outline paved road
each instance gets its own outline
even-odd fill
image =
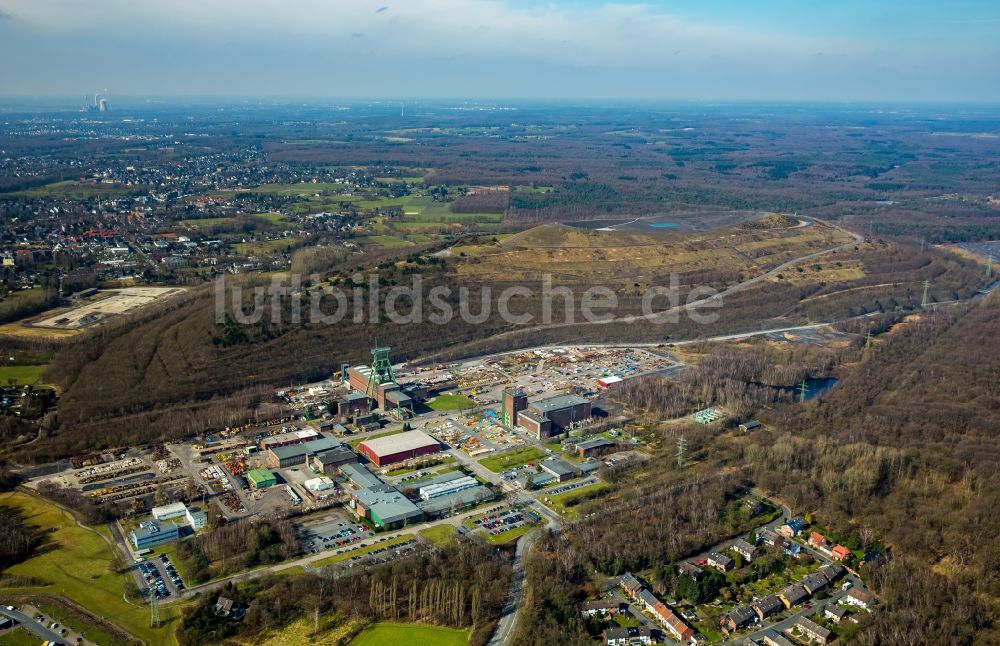
[[[16,610],[7,610],[5,607],[0,609],[0,613],[21,624],[24,628],[37,636],[43,641],[48,641],[58,643],[65,643],[63,637],[45,627],[37,622],[32,618]]]
[[[531,549],[538,535],[538,531],[533,531],[519,539],[515,551],[515,555],[512,564],[513,568],[508,595],[495,631],[487,646],[503,646],[509,643],[512,638],[523,596],[525,575],[524,570],[524,561],[525,557]]]

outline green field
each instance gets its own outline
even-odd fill
[[[291,245],[296,243],[298,239],[289,237],[273,240],[259,241],[244,243],[238,243],[234,245],[234,249],[237,253],[245,255],[264,255],[282,253]]]
[[[491,544],[498,545],[509,543],[519,538],[534,529],[534,526],[529,524],[524,524],[512,530],[495,535],[488,532],[485,535]]]
[[[546,496],[544,490],[538,496],[540,501],[547,506],[568,519],[573,520],[578,518],[577,512],[573,509],[566,506],[566,502],[592,493],[611,488],[608,484],[601,482],[597,482],[592,484],[577,488],[564,493]]]
[[[441,394],[426,403],[432,409],[438,411],[448,411],[463,410],[471,408],[476,405],[475,401],[462,395],[454,394]]]
[[[389,235],[373,235],[366,238],[368,242],[384,247],[402,247],[411,246],[412,243],[397,237]]]
[[[365,628],[355,639],[350,642],[352,646],[465,646],[469,639],[469,630],[417,624],[399,624],[377,623]]]
[[[511,451],[507,451],[503,453],[485,458],[479,462],[482,466],[494,472],[498,473],[512,467],[522,465],[531,462],[535,462],[543,458],[546,454],[536,447],[523,447]]]
[[[109,198],[122,196],[137,192],[141,189],[128,189],[90,182],[83,182],[72,180],[68,180],[7,194],[9,196],[35,198],[59,198],[75,200],[84,200],[96,197]]]
[[[451,525],[445,524],[440,524],[422,529],[418,532],[421,537],[430,542],[438,546],[443,546],[454,540],[455,534],[455,530]]]
[[[19,627],[10,632],[0,635],[0,643],[3,646],[37,646],[41,643],[38,637],[21,627]]]
[[[0,366],[0,384],[6,385],[12,381],[16,385],[34,385],[41,382],[41,378],[48,365],[16,365],[14,366]]]
[[[46,538],[48,545],[36,555],[7,569],[8,574],[48,581],[49,585],[34,587],[0,588],[0,598],[5,594],[61,594],[80,604],[96,615],[116,624],[152,645],[174,643],[174,622],[180,614],[177,605],[163,605],[160,609],[160,616],[165,625],[155,630],[149,627],[149,610],[142,602],[126,601],[123,597],[127,580],[125,575],[115,573],[116,564],[106,529],[96,530],[78,526],[74,517],[69,513],[47,502],[20,492],[0,493],[0,504],[21,509],[29,524],[48,530]]]

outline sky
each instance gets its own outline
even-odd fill
[[[356,99],[551,99],[813,101],[893,101],[1000,102],[1000,0],[687,0],[638,2],[491,0],[57,0],[0,0],[0,96],[81,95],[107,89],[110,96],[215,96]]]

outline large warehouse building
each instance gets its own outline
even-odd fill
[[[359,445],[358,451],[378,466],[383,466],[439,452],[441,447],[438,441],[421,431],[414,430],[384,437],[366,440]]]
[[[565,395],[540,400],[529,404],[526,410],[517,414],[517,424],[540,440],[547,438],[560,433],[575,423],[589,419],[592,414],[591,403],[588,399],[573,395]]]

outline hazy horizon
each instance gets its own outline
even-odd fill
[[[349,101],[383,98],[518,101],[575,100],[773,102],[1000,102],[1000,5],[982,0],[873,3],[849,0],[830,6],[808,6],[789,0],[743,3],[733,0],[705,3],[686,0],[659,3],[563,1],[537,6],[521,0],[428,0],[418,3],[294,0],[278,5],[260,0],[212,0],[197,5],[137,0],[101,0],[87,4],[65,0],[0,0],[0,97],[82,96],[107,89],[111,97],[326,98]]]

